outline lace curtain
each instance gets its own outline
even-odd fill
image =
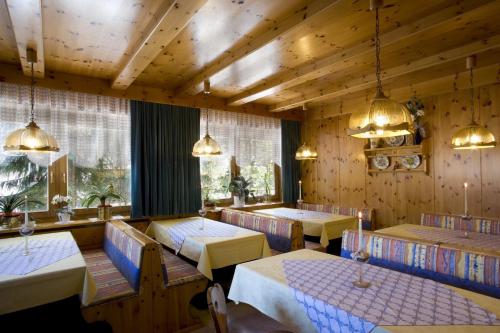
[[[118,168],[130,168],[130,132],[129,101],[124,99],[41,88],[35,88],[35,120],[40,127],[54,136],[59,144],[60,152],[48,155],[42,154],[32,154],[28,156],[32,162],[46,166],[64,155],[68,154],[76,164],[85,167],[94,167],[100,158],[105,157]],[[29,121],[30,105],[30,86],[0,83],[0,145],[4,142],[6,136],[12,131],[26,125]],[[1,148],[0,164],[6,156]]]
[[[221,146],[223,153],[223,158],[227,159],[234,155],[238,166],[245,166],[253,162],[259,165],[266,165],[271,162],[281,165],[281,133],[280,120],[275,118],[223,111],[209,110],[209,133]],[[207,110],[202,110],[200,119],[201,129],[201,135],[205,136],[205,123],[207,114]]]

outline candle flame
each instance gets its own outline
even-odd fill
[[[466,188],[468,187],[468,183],[466,181],[464,184],[465,189]]]
[[[362,211],[358,212],[358,218],[361,219],[362,219],[362,212],[360,212]]]

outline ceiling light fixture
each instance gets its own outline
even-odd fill
[[[315,150],[304,142],[297,150],[295,155],[295,159],[298,160],[315,160],[318,158],[318,154],[316,150]],[[307,110],[307,107],[305,103],[302,106],[302,110],[305,111]]]
[[[495,138],[492,132],[488,129],[476,123],[474,118],[475,114],[474,103],[473,71],[476,64],[476,59],[474,55],[466,58],[466,67],[470,72],[470,97],[471,119],[471,123],[467,126],[457,131],[452,138],[452,149],[473,149],[492,148],[496,146]]]
[[[359,138],[373,138],[397,136],[411,134],[412,132],[411,116],[407,108],[403,105],[386,97],[383,92],[381,80],[380,42],[379,36],[380,32],[379,8],[383,6],[383,0],[371,0],[370,4],[371,10],[375,10],[376,16],[375,42],[376,60],[376,69],[377,89],[376,94],[372,101],[368,114],[367,120],[353,128],[348,128],[348,135]]]
[[[37,55],[35,50],[28,48],[26,52],[27,61],[31,64],[31,81],[30,98],[31,108],[30,121],[25,128],[18,129],[10,133],[5,140],[3,148],[5,152],[16,153],[43,153],[58,152],[59,148],[57,142],[54,137],[41,129],[35,122],[34,103],[34,88],[35,84],[34,73],[34,65],[37,61]]]

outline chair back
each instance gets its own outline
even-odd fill
[[[207,301],[210,314],[214,323],[214,326],[217,333],[228,333],[227,316],[227,307],[224,293],[222,288],[220,284],[215,283],[213,287],[208,288],[207,295]]]
[[[354,216],[358,217],[358,212],[362,212],[362,219],[363,229],[368,230],[373,230],[375,227],[375,214],[374,209],[368,208],[364,208],[360,209],[358,208],[344,207],[336,206],[332,204],[325,204],[307,203],[303,202],[297,204],[297,209],[316,211],[335,214],[338,215]]]
[[[433,213],[422,213],[421,218],[421,225],[456,230],[469,231],[489,234],[500,235],[500,220],[498,219],[482,217],[464,217],[456,215]]]

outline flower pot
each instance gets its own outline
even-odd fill
[[[101,220],[110,220],[112,216],[111,214],[111,210],[112,206],[110,205],[107,205],[103,206],[99,206],[97,207],[98,211],[98,219]]]
[[[6,213],[2,214],[0,219],[3,228],[16,228],[20,226],[21,214],[17,213]]]
[[[58,218],[61,223],[67,223],[69,222],[71,218],[71,214],[67,212],[60,212],[56,215],[58,215]]]
[[[233,197],[234,205],[232,206],[237,207],[244,207],[245,203],[245,198],[244,196],[242,197],[235,196]]]

